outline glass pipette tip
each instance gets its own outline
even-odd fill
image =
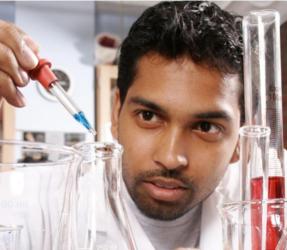
[[[88,130],[89,130],[89,132],[95,136],[96,136],[96,131],[92,128],[90,124],[86,118],[83,112],[81,110],[80,112],[74,115],[73,115],[76,120],[80,123]]]

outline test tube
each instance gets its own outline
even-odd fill
[[[240,138],[240,170],[241,168],[240,180],[241,200],[245,201],[254,199],[256,200],[267,199],[267,190],[263,190],[262,186],[267,186],[268,178],[267,172],[268,164],[269,139],[270,135],[270,128],[268,127],[253,125],[247,125],[240,128],[239,132]]]
[[[248,125],[257,125],[270,127],[271,131],[270,136],[269,160],[268,175],[268,186],[261,188],[268,190],[268,198],[284,198],[285,194],[283,140],[282,107],[281,73],[280,40],[280,17],[278,12],[273,10],[262,10],[260,11],[253,11],[243,18],[244,59],[244,78],[245,100],[245,123]]]
[[[268,159],[269,143],[270,129],[269,127],[253,125],[248,125],[240,128],[239,132],[240,136],[240,167],[241,171],[240,178],[240,182],[241,200],[244,201],[267,199],[268,195],[267,189],[263,188],[268,186]],[[251,210],[251,226],[252,250],[265,250],[265,247],[271,244],[266,240],[267,220],[267,206],[254,203]],[[241,225],[250,224],[250,222],[242,221]],[[241,227],[240,231],[243,230],[245,229]],[[243,240],[238,242],[241,244]],[[243,248],[241,245],[239,249]],[[242,218],[243,221],[246,218]]]
[[[51,68],[51,63],[45,59],[40,59],[38,64],[35,69],[29,71],[29,75],[31,79],[36,80],[45,88],[52,93],[65,108],[74,118],[76,120],[86,128],[90,132],[95,136],[96,134],[95,130],[91,126],[83,112],[78,107],[61,86],[55,74],[51,71],[50,66]]]

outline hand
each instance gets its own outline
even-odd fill
[[[0,104],[1,102],[1,97],[3,97],[12,105],[17,107],[21,107],[25,106],[24,97],[17,87],[22,87],[26,86],[29,80],[28,76],[27,71],[33,69],[38,64],[38,60],[37,55],[39,47],[30,37],[17,27],[10,23],[0,20]]]

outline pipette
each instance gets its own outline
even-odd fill
[[[50,68],[52,64],[48,60],[44,59],[40,59],[38,65],[33,70],[29,71],[29,75],[32,80],[37,80],[41,85],[55,96],[58,100],[74,118],[76,120],[81,124],[91,133],[95,136],[96,132],[92,127],[86,118],[83,112],[77,106],[72,99],[68,96],[66,92],[61,86],[58,79],[55,75]]]

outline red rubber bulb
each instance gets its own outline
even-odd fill
[[[54,82],[58,80],[56,76],[52,71],[50,68],[51,67],[51,63],[48,60],[44,59],[40,59],[37,66],[33,69],[28,72],[28,74],[32,80],[37,80],[41,85],[47,89],[49,89],[50,85]]]

